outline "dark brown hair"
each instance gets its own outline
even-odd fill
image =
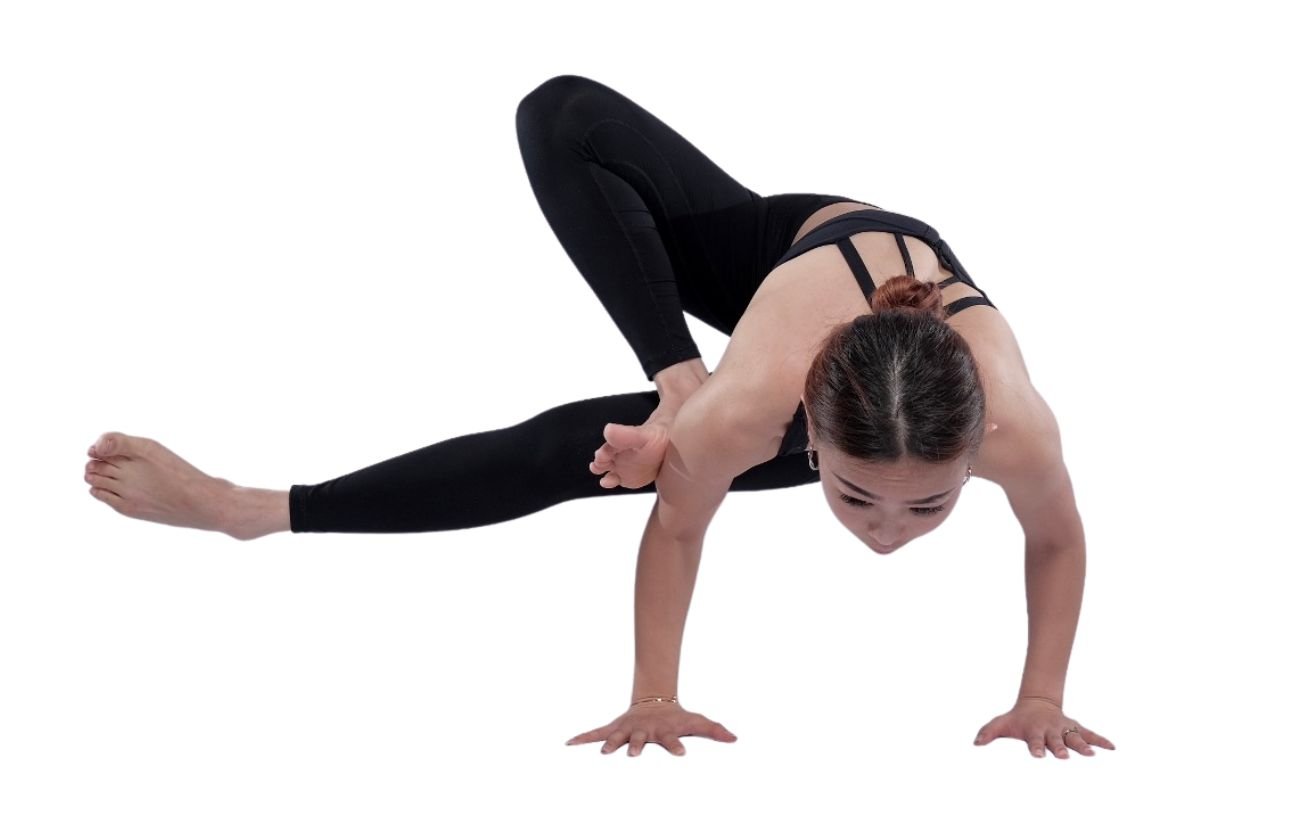
[[[947,323],[939,286],[900,274],[888,280],[870,296],[871,312],[836,327],[814,359],[804,382],[805,408],[809,424],[819,439],[850,457],[878,462],[894,462],[906,456],[941,464],[962,457],[974,459],[984,436],[985,398],[974,356],[966,340]]]

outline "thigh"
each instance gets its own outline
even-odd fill
[[[549,79],[523,97],[515,119],[532,175],[549,176],[550,163],[574,173],[612,174],[619,182],[614,189],[626,193],[608,204],[631,218],[639,218],[642,208],[653,224],[669,262],[683,310],[721,331],[729,332],[728,307],[735,299],[728,270],[736,251],[751,255],[760,217],[759,195],[738,181],[682,135],[644,107],[613,88],[584,76],[562,75]],[[561,162],[561,157],[580,158],[583,162]],[[612,196],[608,185],[604,195]]]
[[[759,195],[745,187],[672,127],[633,100],[607,85],[579,75],[560,75],[543,82],[521,100],[517,117],[521,126],[542,137],[563,142],[589,159],[611,168],[628,170],[640,189],[669,220],[695,213],[720,209],[755,200]]]

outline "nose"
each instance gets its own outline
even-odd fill
[[[891,549],[899,544],[902,540],[902,536],[900,532],[896,532],[891,535],[886,535],[879,532],[869,532],[869,538],[881,549]]]

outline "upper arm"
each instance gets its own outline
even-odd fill
[[[1027,548],[1038,549],[1082,544],[1083,532],[1069,474],[1064,461],[1059,426],[1049,406],[1033,387],[1026,384],[1024,388],[1017,390],[1013,405],[1002,407],[1000,416],[1005,418],[994,435],[1002,438],[990,445],[991,453],[996,452],[989,466],[994,480],[1003,488],[1011,508],[1024,531]]]
[[[716,372],[682,406],[672,424],[664,460],[656,480],[657,500],[655,510],[661,527],[677,539],[701,540],[717,510],[726,496],[735,477],[764,460],[764,438],[753,425],[741,383]]]

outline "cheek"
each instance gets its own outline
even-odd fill
[[[919,517],[914,529],[921,533],[929,532],[940,525],[948,518],[951,513],[951,507],[940,513]]]
[[[837,492],[825,491],[825,500],[833,515],[846,527],[851,529],[862,522],[861,511],[852,507],[840,500]]]

